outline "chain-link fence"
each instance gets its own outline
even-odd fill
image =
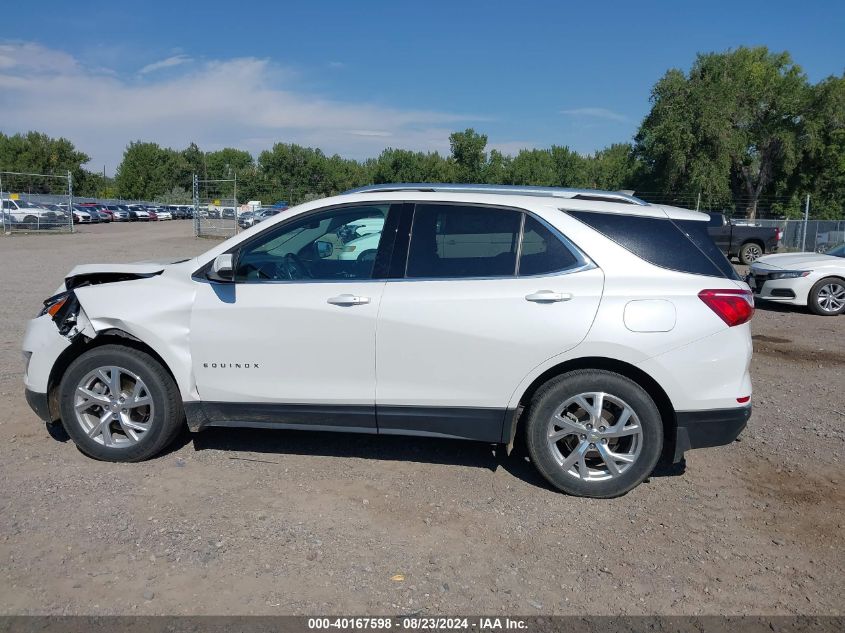
[[[236,234],[239,230],[238,220],[239,212],[237,198],[237,179],[202,180],[194,177],[194,218],[195,234],[199,237],[229,237]]]
[[[23,232],[47,231],[68,233],[73,232],[73,207],[72,178],[69,172],[65,175],[56,175],[10,172],[0,172],[0,206],[2,206],[2,225],[4,234]]]
[[[762,220],[748,221],[748,223],[756,226],[771,227],[777,226],[782,229],[783,234],[780,251],[813,251],[822,253],[839,244],[845,242],[845,220],[783,220]],[[744,221],[736,219],[734,221],[740,223]]]

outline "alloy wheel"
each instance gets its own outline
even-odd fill
[[[643,433],[641,424],[634,410],[623,400],[611,394],[600,392],[578,394],[564,402],[556,411],[548,423],[547,441],[552,455],[563,470],[572,477],[586,481],[603,481],[621,476],[635,463],[641,452],[643,443]]]
[[[151,428],[154,416],[154,406],[151,393],[144,382],[137,374],[117,366],[104,366],[89,372],[78,384],[74,393],[74,406],[77,422],[86,434],[95,441],[107,447],[121,448],[138,443]]]
[[[831,282],[821,287],[818,292],[817,297],[817,301],[822,310],[833,313],[840,311],[845,305],[845,285],[835,282]]]

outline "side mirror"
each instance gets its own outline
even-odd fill
[[[320,258],[326,258],[330,257],[333,253],[334,247],[332,243],[327,241],[318,241],[315,243],[317,254]]]
[[[225,253],[217,256],[213,262],[211,268],[207,274],[207,278],[212,281],[227,283],[231,283],[234,279],[234,257],[232,253]]]

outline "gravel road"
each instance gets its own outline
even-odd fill
[[[192,237],[190,222],[176,222],[82,227],[77,235],[0,237],[0,540],[0,612],[8,614],[363,614],[546,613],[569,614],[843,614],[845,610],[845,492],[845,317],[821,318],[799,309],[761,307],[753,318],[755,412],[741,440],[725,447],[688,453],[685,467],[662,471],[623,498],[605,501],[572,498],[552,491],[535,473],[520,446],[510,457],[483,443],[277,431],[209,430],[193,438],[186,434],[173,451],[149,462],[125,465],[96,462],[81,455],[60,431],[51,432],[30,412],[23,397],[20,343],[25,323],[76,263],[188,257],[213,245]]]

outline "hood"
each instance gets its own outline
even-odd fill
[[[161,274],[171,262],[140,262],[127,264],[87,264],[74,267],[65,278],[65,289],[69,290],[81,286],[148,278]]]
[[[801,270],[838,263],[845,265],[845,261],[841,258],[824,254],[809,252],[801,252],[799,253],[788,253],[767,255],[759,258],[754,262],[752,266],[762,265],[768,268],[774,268],[790,270]]]

